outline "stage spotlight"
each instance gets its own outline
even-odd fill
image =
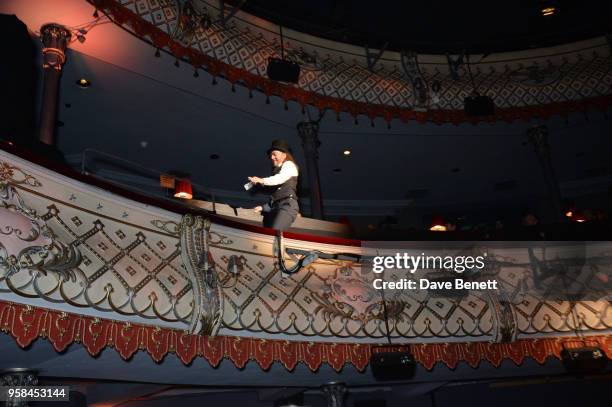
[[[273,58],[269,58],[268,63],[267,70],[267,74],[268,78],[272,80],[290,83],[298,83],[300,74],[300,65],[292,61],[287,60],[283,59]]]
[[[349,149],[345,150],[344,149],[343,154],[345,156],[350,156],[352,154],[351,150],[347,150]]]
[[[583,346],[575,348],[564,348],[560,354],[563,365],[569,372],[581,376],[585,374],[594,374],[601,373],[605,370],[608,363],[608,359],[606,355],[596,342],[593,346]]]
[[[495,114],[495,105],[493,99],[487,96],[483,96],[476,93],[464,98],[464,110],[466,115],[470,117],[490,116]]]
[[[370,362],[370,367],[373,375],[376,380],[384,381],[393,380],[405,380],[413,377],[416,370],[416,363],[414,357],[410,351],[403,351],[395,350],[389,346],[375,346],[372,350]]]

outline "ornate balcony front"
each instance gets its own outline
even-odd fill
[[[3,303],[2,324],[27,343],[29,335],[57,335],[49,321],[55,321],[56,328],[78,341],[85,326],[94,327],[102,321],[112,327],[105,340],[116,344],[119,339],[113,330],[140,332],[139,337],[165,332],[166,349],[178,349],[187,339],[195,344],[192,357],[209,349],[212,339],[227,357],[235,343],[244,343],[246,355],[260,354],[256,347],[270,342],[270,362],[285,352],[274,346],[290,346],[297,359],[307,360],[310,353],[299,346],[319,346],[319,362],[326,360],[339,368],[348,360],[363,369],[369,357],[369,345],[385,343],[387,335],[381,291],[374,288],[373,281],[379,276],[365,268],[365,259],[374,252],[360,242],[335,238],[286,234],[282,242],[269,230],[216,218],[214,214],[182,212],[180,206],[169,210],[140,202],[103,189],[104,185],[75,173],[72,178],[50,170],[7,151],[0,152],[2,234],[0,287]],[[608,281],[612,264],[612,249],[608,242],[560,244],[545,249],[516,244],[497,247],[489,241],[491,247],[472,247],[473,251],[489,251],[488,266],[481,277],[498,281],[499,290],[446,293],[431,289],[385,291],[390,337],[398,344],[413,344],[413,349],[431,369],[435,361],[447,358],[450,365],[469,358],[469,349],[479,349],[474,364],[496,352],[500,359],[538,355],[530,346],[545,346],[539,358],[558,353],[562,343],[578,334],[591,336],[609,352],[607,335],[612,324]],[[293,264],[297,255],[284,253],[283,264],[278,260],[279,244],[296,252],[321,254],[318,259],[292,274],[282,272],[284,263]],[[38,328],[21,334],[13,317],[19,312],[30,313],[34,308],[51,319],[38,321]],[[408,276],[404,270],[392,270],[384,276],[387,281],[398,281]],[[569,287],[579,287],[581,296],[559,297],[559,291]],[[83,323],[62,326],[64,319],[75,318]],[[243,356],[234,355],[236,365],[247,363]],[[338,346],[344,347],[339,357],[334,351]],[[555,275],[571,276],[561,282]]]

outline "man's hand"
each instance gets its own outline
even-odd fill
[[[259,213],[261,213],[263,209],[262,206],[257,206],[253,208],[252,208],[254,212]]]
[[[253,177],[248,177],[249,181],[254,184],[262,184],[263,186],[263,179],[255,176],[251,176]]]

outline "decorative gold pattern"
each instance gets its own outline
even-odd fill
[[[152,213],[110,196],[95,195],[82,184],[57,183],[50,171],[41,182],[10,162],[0,161],[0,240],[0,294],[11,292],[30,298],[40,298],[52,303],[148,319],[155,325],[163,324],[213,336],[221,328],[256,337],[282,334],[290,337],[339,338],[379,341],[386,336],[380,292],[372,290],[373,273],[367,274],[358,263],[318,260],[293,275],[282,275],[272,255],[274,240],[266,236],[212,224],[206,219],[190,215],[170,217]],[[511,341],[516,338],[545,334],[568,335],[578,329],[587,333],[604,332],[612,328],[609,297],[583,298],[575,302],[576,318],[572,318],[571,303],[519,292],[522,285],[538,285],[540,290],[558,292],[558,282],[546,276],[530,278],[534,268],[560,270],[568,266],[553,252],[504,251],[491,258],[493,266],[487,272],[495,276],[507,295],[494,297],[484,292],[474,292],[462,297],[444,297],[433,291],[402,291],[386,294],[390,336],[425,342],[449,341],[461,338],[465,341]],[[570,286],[603,286],[612,266],[612,251],[606,243],[588,246],[593,260],[580,266],[569,282]],[[336,246],[294,241],[291,245],[308,250],[333,251]],[[393,272],[385,276],[385,280],[404,278],[405,274]],[[120,214],[129,210],[130,224]],[[351,248],[360,254],[364,248]]]
[[[160,229],[172,235],[179,236],[180,230],[180,225],[177,223],[173,221],[165,221],[156,219],[151,221],[151,224]]]
[[[210,239],[209,243],[212,245],[232,245],[233,241],[226,236],[225,236],[213,231],[212,231],[210,232],[209,233],[209,239]]]
[[[44,223],[40,228],[40,235],[51,240],[39,253],[46,258],[43,264],[29,249],[20,256],[11,256],[5,249],[0,248],[3,263],[0,266],[0,293],[12,291],[26,297],[40,297],[52,302],[64,302],[76,307],[89,307],[99,311],[116,312],[122,315],[161,320],[165,322],[188,324],[193,313],[193,298],[191,282],[182,267],[179,239],[137,228],[117,221],[101,218],[70,205],[57,203],[46,206],[47,211],[39,217]],[[36,270],[57,272],[49,274],[35,272]]]
[[[304,49],[313,45],[294,40],[285,42],[283,53],[286,57],[301,63],[302,71],[296,88],[321,97],[335,97],[348,101],[401,109],[418,107],[435,110],[463,110],[464,100],[472,91],[469,76],[464,65],[459,70],[459,74],[455,79],[444,61],[430,62],[421,66],[421,78],[426,84],[418,89],[427,89],[437,82],[439,90],[430,92],[431,96],[417,103],[419,90],[413,85],[402,68],[399,57],[387,55],[386,59],[395,61],[369,69],[363,61],[345,57],[345,53],[318,49],[327,53],[323,56]],[[528,55],[516,60],[493,63],[478,63],[473,69],[479,92],[491,97],[498,108],[535,106],[581,99],[609,94],[612,81],[612,57],[604,43],[586,50],[568,53],[553,64],[549,57]],[[154,1],[125,0],[116,2],[121,7],[134,12],[141,19],[150,23],[193,52],[202,54],[229,65],[232,69],[240,69],[265,78],[268,58],[281,56],[281,48],[277,38],[271,39],[265,28],[227,24],[217,21],[212,24],[202,24],[201,16],[217,13],[213,2],[201,0],[177,1]],[[141,37],[142,33],[126,22],[116,22]],[[243,17],[251,22],[257,18]]]
[[[53,272],[64,281],[77,279],[73,271],[81,261],[80,251],[71,245],[66,245],[59,241],[43,220],[31,209],[26,206],[14,187],[0,180],[0,212],[4,221],[12,224],[4,224],[0,234],[5,235],[4,244],[0,241],[0,270],[4,270],[3,278],[9,278],[23,269],[31,271],[37,271],[46,276],[48,272]],[[30,229],[25,237],[20,227],[26,223]],[[17,223],[21,226],[12,226]]]
[[[247,330],[261,334],[279,334],[321,337],[382,339],[386,336],[380,292],[372,288],[373,275],[364,275],[360,265],[346,262],[340,265],[319,260],[296,274],[283,276],[278,269],[275,260],[265,254],[269,246],[261,249],[262,254],[243,251],[245,247],[252,248],[252,243],[248,239],[232,236],[236,243],[225,247],[213,247],[211,251],[214,258],[226,265],[230,256],[240,250],[241,271],[236,283],[224,290],[224,326],[235,331]],[[512,341],[520,335],[538,335],[542,333],[572,333],[576,326],[571,317],[568,301],[558,301],[531,294],[521,296],[519,288],[532,283],[532,267],[525,251],[508,256],[491,259],[493,265],[488,272],[499,281],[502,292],[470,291],[467,295],[454,297],[428,290],[394,290],[386,294],[390,333],[395,338],[435,340],[454,338],[478,338],[501,342]],[[612,328],[612,316],[608,311],[611,303],[607,297],[580,300],[576,306],[581,316],[578,324],[579,330],[601,332]],[[219,267],[220,280],[224,286],[235,277]],[[384,275],[387,281],[398,280],[407,276],[400,271]],[[609,274],[609,265],[604,268]],[[584,276],[575,279],[585,280]]]
[[[42,50],[43,56],[43,67],[46,69],[50,68],[61,72],[62,67],[66,60],[65,51],[67,44],[71,37],[71,32],[64,27],[53,23],[51,24],[47,24],[41,27],[41,39],[44,45]]]
[[[34,187],[39,187],[43,185],[33,176],[25,172],[18,167],[14,166],[9,163],[0,160],[0,180],[6,181],[10,183],[18,185],[22,184]]]
[[[211,225],[210,220],[201,217],[188,214],[183,217],[180,225],[181,243],[181,252],[183,263],[194,285],[193,295],[194,301],[194,312],[191,318],[190,331],[205,335],[215,335],[220,327],[223,306],[221,292],[214,264],[209,261],[209,232]]]

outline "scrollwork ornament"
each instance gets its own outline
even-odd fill
[[[12,165],[6,162],[0,161],[0,181],[6,182],[16,185],[26,185],[34,187],[39,187],[43,185],[33,176],[27,173],[18,167]]]
[[[505,293],[500,293],[498,294],[488,294],[488,302],[493,314],[493,318],[496,329],[495,328],[493,340],[495,342],[511,342],[517,339],[517,325],[516,314],[514,310],[513,305]]]
[[[285,58],[289,60],[299,64],[301,68],[307,70],[316,72],[325,69],[325,62],[319,59],[316,54],[310,53],[302,49],[292,49],[285,45],[285,49],[281,49],[280,45],[274,45],[273,48],[277,55],[284,54]]]
[[[183,264],[189,275],[193,287],[194,307],[189,332],[205,335],[215,335],[220,327],[222,318],[222,295],[217,273],[209,254],[209,232],[211,224],[209,219],[189,214],[183,216],[180,226],[181,254]]]
[[[180,231],[180,226],[177,222],[171,221],[165,221],[156,219],[151,221],[151,224],[156,227],[172,235],[177,236],[179,235]]]
[[[213,231],[209,231],[209,239],[210,239],[209,243],[213,245],[232,245],[234,242],[226,236],[225,236]]]
[[[36,212],[28,207],[13,186],[0,181],[0,215],[5,223],[0,230],[0,233],[8,237],[0,244],[0,269],[4,270],[3,277],[9,278],[23,269],[35,270],[45,275],[50,271],[58,275],[65,281],[69,280],[76,281],[74,270],[81,263],[81,254],[75,246],[62,243]],[[30,229],[26,232],[22,231],[22,226],[27,224]]]
[[[212,20],[205,7],[202,6],[199,2],[195,2],[191,0],[178,0],[177,5],[178,17],[176,26],[172,33],[172,37],[184,46],[189,46],[193,41],[195,35],[198,30],[206,30],[212,24]]]
[[[382,302],[378,301],[379,295],[368,280],[347,265],[342,265],[329,277],[325,281],[324,290],[320,293],[312,293],[311,296],[318,305],[315,309],[315,314],[321,313],[322,317],[326,320],[333,318],[347,318],[365,324],[372,320],[383,319]],[[387,300],[388,319],[402,320],[402,314],[406,305],[405,302],[394,298]]]
[[[59,71],[61,71],[66,59],[65,51],[72,35],[69,30],[63,26],[52,23],[43,25],[40,30],[41,34],[41,38],[43,45],[43,66],[46,70],[50,68]]]
[[[561,76],[561,72],[558,68],[551,65],[544,67],[540,67],[535,65],[519,69],[518,69],[510,73],[509,77],[513,81],[529,87],[542,87],[553,84],[559,80]]]

